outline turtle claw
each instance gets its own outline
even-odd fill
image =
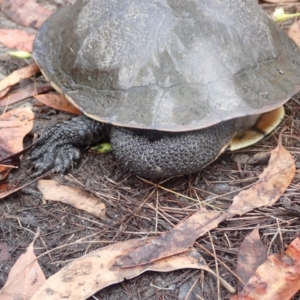
[[[31,159],[36,170],[35,175],[40,175],[47,171],[51,171],[54,173],[64,173],[68,171],[72,165],[74,161],[79,160],[81,155],[80,150],[77,148],[69,144],[64,145],[56,145],[52,147],[46,151],[46,145],[38,149],[36,154],[35,150],[31,156]],[[44,149],[44,151],[40,151]]]
[[[66,145],[62,148],[64,149],[60,149],[60,153],[57,156],[55,162],[55,166],[54,171],[57,173],[64,173],[68,171],[72,165],[74,161],[76,161],[80,159],[81,154],[79,149],[74,147],[70,145]]]

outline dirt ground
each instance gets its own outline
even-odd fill
[[[243,156],[251,157],[257,153],[267,153],[276,147],[279,132],[284,126],[283,144],[292,154],[296,161],[297,171],[292,183],[284,194],[274,206],[254,210],[240,217],[237,216],[221,223],[218,227],[196,241],[194,246],[204,258],[209,266],[230,284],[236,286],[236,278],[229,270],[235,271],[238,249],[245,237],[258,225],[262,242],[268,250],[268,254],[281,253],[299,233],[300,223],[299,217],[300,185],[299,169],[300,165],[300,94],[297,94],[285,105],[286,115],[280,127],[260,142],[253,146],[235,153],[226,152],[219,159],[199,173],[160,181],[146,182],[134,175],[125,173],[117,164],[111,154],[85,153],[77,167],[70,171],[67,175],[50,176],[63,184],[82,187],[97,196],[105,203],[107,210],[107,220],[100,220],[85,212],[65,204],[53,202],[45,202],[34,184],[0,201],[0,242],[8,245],[11,258],[4,262],[0,262],[0,288],[4,285],[11,267],[31,242],[38,226],[41,230],[41,237],[35,242],[35,252],[38,256],[49,250],[54,250],[49,254],[40,257],[39,262],[47,278],[55,273],[72,260],[94,250],[118,241],[154,236],[169,230],[182,220],[198,210],[213,205],[225,211],[230,205],[233,197],[242,189],[254,184],[266,165],[267,161],[257,165],[249,165],[239,162]],[[110,286],[94,295],[91,299],[199,299],[216,300],[220,294],[220,299],[229,299],[231,295],[222,286],[219,293],[216,278],[204,271],[188,269],[167,273],[148,272],[134,279]],[[68,119],[72,116],[44,107],[35,109],[36,123],[32,133],[26,138],[25,143],[32,141],[32,134],[41,132],[44,128],[61,120]],[[6,49],[3,45],[0,49],[0,73],[2,77],[31,62],[9,57]],[[0,12],[0,27],[20,28]],[[299,211],[289,209],[288,203]],[[50,5],[57,5],[59,1],[52,1]],[[25,168],[17,172],[29,172]],[[299,293],[292,299],[300,299]],[[80,244],[72,244],[80,240]],[[28,98],[26,102],[34,100]]]

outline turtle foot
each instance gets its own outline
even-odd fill
[[[31,150],[29,159],[31,160],[36,170],[34,175],[38,176],[48,171],[59,173],[65,173],[72,165],[72,163],[80,158],[81,154],[80,148],[90,145],[99,141],[103,136],[106,125],[88,118],[85,116],[80,116],[71,120],[71,121],[56,125],[47,130],[38,140],[33,146]]]

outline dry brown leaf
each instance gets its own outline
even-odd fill
[[[29,300],[34,293],[43,285],[46,279],[38,263],[35,255],[33,246],[36,239],[39,235],[39,228],[31,244],[27,247],[26,253],[22,254],[11,269],[6,283],[0,292],[0,300],[14,300],[18,299]]]
[[[300,49],[300,21],[298,21],[294,23],[289,29],[288,33],[289,37],[293,39],[294,41],[298,46]]]
[[[5,158],[19,152],[23,149],[23,138],[32,130],[33,124],[34,115],[30,107],[26,107],[28,108],[23,108],[12,110],[1,115],[0,116],[0,161]],[[0,165],[0,180],[4,180],[8,176],[10,168]],[[3,183],[0,187],[0,200],[1,198],[1,194],[6,195],[8,191],[9,185]]]
[[[25,88],[21,88],[12,92],[0,99],[0,107],[4,107],[18,102],[33,96],[39,93],[42,93],[47,92],[53,89],[51,85],[40,85],[32,84]]]
[[[57,181],[51,180],[38,180],[38,188],[42,193],[45,199],[53,201],[59,201],[70,205],[77,208],[88,212],[99,218],[104,218],[106,210],[105,206],[98,198],[91,194],[81,189],[73,187],[61,185]]]
[[[280,134],[278,141],[278,145],[275,149],[271,151],[271,155],[268,166],[259,177],[259,181],[257,182],[250,188],[241,192],[233,198],[233,202],[228,211],[229,214],[234,215],[241,215],[256,208],[264,206],[272,206],[284,192],[291,182],[296,172],[296,168],[294,160],[291,154],[283,147],[281,142],[282,138],[282,134]]]
[[[30,132],[33,126],[34,115],[30,107],[22,108],[12,110],[0,115],[0,157],[3,158],[18,152],[23,149],[23,140],[24,136]]]
[[[284,254],[278,254],[269,256],[266,262],[258,268],[247,284],[239,295],[235,295],[231,300],[254,300],[258,299],[269,300],[289,300],[300,288],[300,239],[296,238],[288,247]]]
[[[126,257],[122,257],[118,259],[118,264],[124,267],[128,267],[145,264],[160,259],[186,251],[190,247],[194,244],[195,240],[210,230],[218,226],[220,222],[237,214],[241,215],[256,208],[268,205],[273,205],[283,193],[290,183],[295,173],[295,163],[293,158],[289,152],[281,145],[281,134],[278,141],[278,145],[271,153],[271,157],[268,165],[259,177],[259,181],[250,188],[241,192],[233,198],[233,203],[230,207],[227,212],[199,211],[180,223],[171,230],[157,237],[147,244],[140,248],[136,249]]]
[[[25,51],[32,52],[33,41],[35,36],[35,34],[31,33],[26,32],[28,31],[17,29],[0,29],[0,43],[4,44],[6,46],[11,49],[15,49]]]
[[[237,262],[236,273],[241,280],[245,283],[247,283],[251,276],[255,273],[256,269],[266,261],[267,257],[267,251],[260,239],[259,233],[258,229],[254,229],[244,240],[239,248],[237,258]],[[241,287],[245,286],[240,284]]]
[[[30,65],[21,69],[17,70],[13,72],[9,75],[0,81],[0,92],[5,89],[20,82],[21,80],[29,78],[33,76],[39,72],[40,71],[38,66],[35,64],[31,64],[33,65]],[[3,94],[2,97],[4,96]]]
[[[32,130],[33,124],[34,115],[30,107],[26,107],[28,108],[23,108],[12,110],[1,115],[0,118],[0,161],[5,158],[22,150],[23,148],[23,138]],[[0,173],[7,169],[4,167],[0,167]]]
[[[63,95],[57,94],[45,94],[43,95],[38,95],[34,96],[35,99],[41,102],[46,105],[55,109],[71,113],[78,115],[81,113],[79,109],[78,109],[66,99]]]
[[[67,298],[69,300],[79,300],[86,299],[98,291],[109,285],[133,278],[149,270],[163,272],[168,272],[173,270],[189,268],[196,269],[202,269],[206,270],[208,268],[205,262],[198,252],[194,249],[181,254],[157,261],[152,264],[131,268],[127,268],[123,269],[117,265],[115,259],[121,255],[125,255],[136,247],[143,245],[144,240],[129,240],[124,242],[120,242],[100,249],[92,252],[80,258],[75,260],[48,279],[42,287],[36,293],[30,300],[39,300],[43,299],[52,300],[59,300]]]
[[[45,8],[40,5],[34,0],[4,0],[1,4],[1,10],[11,19],[17,23],[22,25],[26,27],[30,27],[39,28],[40,26],[53,12]]]

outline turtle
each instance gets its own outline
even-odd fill
[[[226,148],[236,149],[249,143],[238,143],[243,137],[255,142],[277,126],[284,115],[283,104],[300,89],[300,53],[298,47],[274,21],[266,15],[255,0],[78,0],[72,5],[62,8],[48,18],[39,29],[35,38],[33,56],[46,79],[83,113],[64,123],[55,125],[46,131],[33,146],[30,156],[39,174],[50,170],[54,172],[66,172],[75,160],[79,160],[82,148],[99,142],[105,135],[109,136],[115,159],[123,169],[148,178],[159,178],[184,175],[197,172],[218,158]]]

